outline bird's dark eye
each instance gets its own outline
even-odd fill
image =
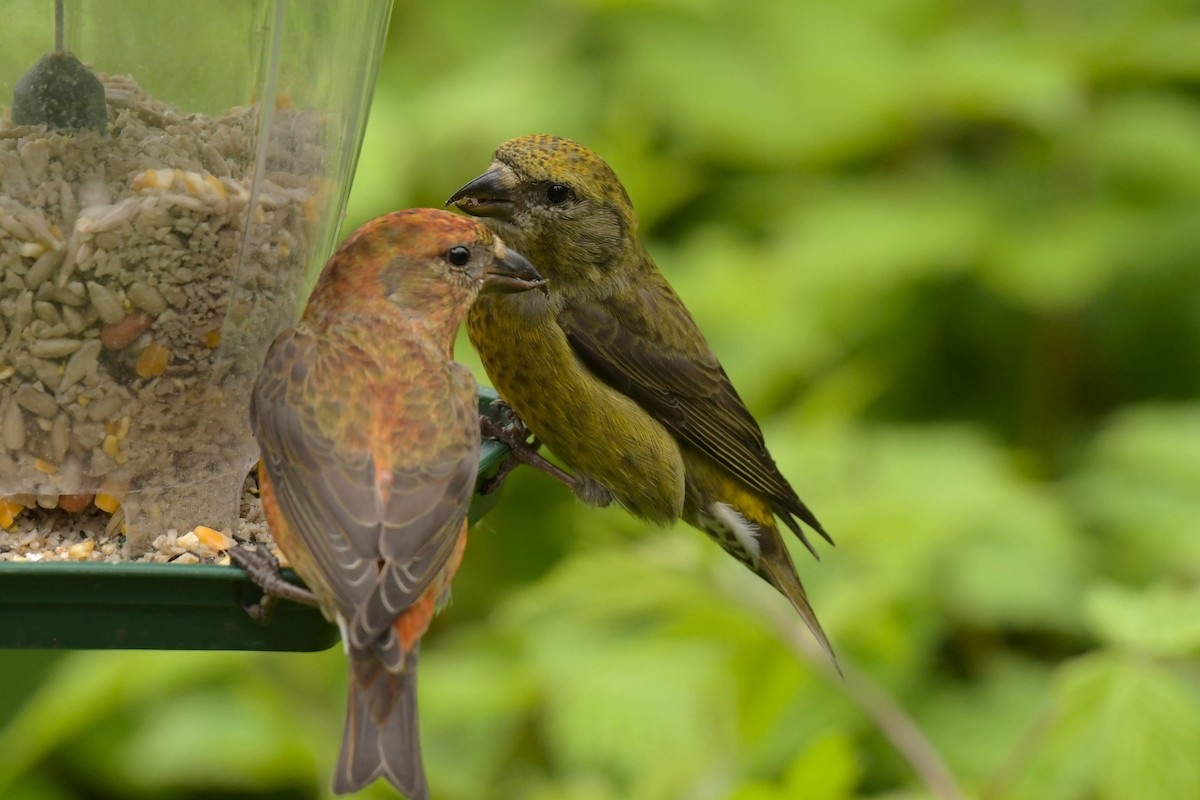
[[[463,266],[467,264],[470,259],[471,254],[468,248],[464,246],[456,246],[449,249],[444,257],[454,266]]]
[[[546,196],[548,201],[552,204],[557,205],[566,202],[572,195],[572,191],[568,186],[558,183],[553,183],[548,186],[546,190]]]

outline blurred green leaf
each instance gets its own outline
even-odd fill
[[[1087,454],[1087,461],[1070,482],[1071,496],[1082,514],[1113,543],[1111,569],[1115,575],[1132,580],[1159,580],[1168,575],[1191,577],[1200,573],[1200,487],[1200,410],[1193,405],[1165,406],[1132,407],[1114,415],[1102,429]]]
[[[953,675],[943,675],[930,685],[914,713],[965,787],[982,786],[1006,768],[1009,754],[1020,750],[1023,738],[1037,724],[1055,680],[1052,668],[1007,653],[987,660],[980,673],[965,680]]]
[[[1200,651],[1200,589],[1160,585],[1144,591],[1135,591],[1112,585],[1103,585],[1088,593],[1086,608],[1088,619],[1100,637],[1110,644],[1154,655],[1180,656]]]
[[[984,277],[998,289],[1024,304],[1043,309],[1074,309],[1091,300],[1109,284],[1120,266],[1119,258],[1134,234],[1133,222],[1122,208],[1077,201],[1064,209],[1040,208],[1034,214],[1011,221],[1022,230],[1018,238],[1005,233],[995,250],[995,257],[986,264]]]
[[[228,790],[264,788],[276,785],[315,785],[321,783],[332,764],[316,764],[302,737],[303,728],[295,725],[280,725],[281,710],[273,696],[245,688],[232,691],[188,692],[156,704],[155,713],[144,715],[130,737],[118,747],[100,749],[101,757],[89,762],[89,772],[100,782],[152,794],[170,786],[189,785]]]
[[[802,754],[790,767],[786,776],[785,784],[793,796],[802,796],[816,800],[840,800],[854,796],[853,789],[859,777],[859,771],[854,745],[846,737],[829,736],[816,743]]]
[[[190,659],[171,653],[144,653],[135,658],[120,653],[88,652],[75,654],[54,664],[44,683],[26,702],[0,732],[0,751],[6,754],[0,762],[0,790],[39,759],[130,702],[148,702],[175,687],[184,686],[210,675],[217,666],[231,664],[235,659],[224,653],[194,654]]]
[[[1194,757],[1200,746],[1200,699],[1196,687],[1168,668],[1136,656],[1099,654],[1083,658],[1064,671],[1056,694],[1055,715],[1035,767],[1014,797],[1100,798],[1114,800],[1142,797],[1183,800],[1200,794],[1200,763]]]

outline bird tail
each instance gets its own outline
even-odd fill
[[[428,800],[429,792],[421,756],[418,727],[416,679],[418,651],[415,647],[407,654],[405,666],[399,674],[389,673],[374,653],[352,654],[348,706],[341,750],[333,782],[333,792],[339,795],[357,791],[382,775],[408,800]]]
[[[786,546],[777,528],[772,525],[765,525],[759,530],[760,556],[756,572],[789,600],[804,621],[822,649],[828,656],[836,670],[842,673],[833,649],[808,599]]]

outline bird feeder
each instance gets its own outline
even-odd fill
[[[324,619],[316,608],[284,601],[279,604],[272,619],[265,625],[253,620],[244,609],[261,601],[262,592],[235,566],[134,563],[115,564],[58,562],[33,564],[0,562],[0,648],[147,649],[208,649],[314,651],[330,647],[340,639],[337,627]],[[480,451],[480,475],[493,471],[507,453],[507,448],[493,440],[484,440]],[[468,519],[472,524],[489,511],[497,495],[475,495]],[[488,412],[495,394],[481,391],[481,411]],[[286,569],[285,576],[295,582],[295,575]]]
[[[312,281],[335,244],[356,162],[389,18],[391,0],[359,0],[350,14],[340,0],[112,0],[0,0],[0,323],[0,495],[7,510],[37,506],[75,512],[95,504],[124,515],[124,555],[136,559],[167,529],[234,528],[243,482],[258,453],[248,425],[248,397],[267,348],[277,333],[295,320]],[[0,594],[7,605],[27,598],[45,604],[42,622],[50,625],[52,605],[71,605],[73,636],[0,634],[7,646],[153,646],[154,636],[128,632],[117,642],[92,626],[110,609],[136,625],[135,606],[174,603],[163,627],[191,619],[180,607],[204,604],[241,581],[231,568],[127,564],[13,564],[0,567]],[[230,646],[231,640],[199,636],[178,646]]]

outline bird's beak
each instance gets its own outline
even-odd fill
[[[524,257],[512,250],[507,248],[497,238],[496,242],[497,256],[485,274],[481,291],[485,293],[511,294],[536,289],[546,291],[546,281]]]
[[[447,200],[445,205],[455,204],[460,210],[473,216],[496,218],[503,221],[511,220],[515,213],[514,191],[516,179],[510,168],[505,165],[494,163],[489,171],[467,183],[456,192]]]

